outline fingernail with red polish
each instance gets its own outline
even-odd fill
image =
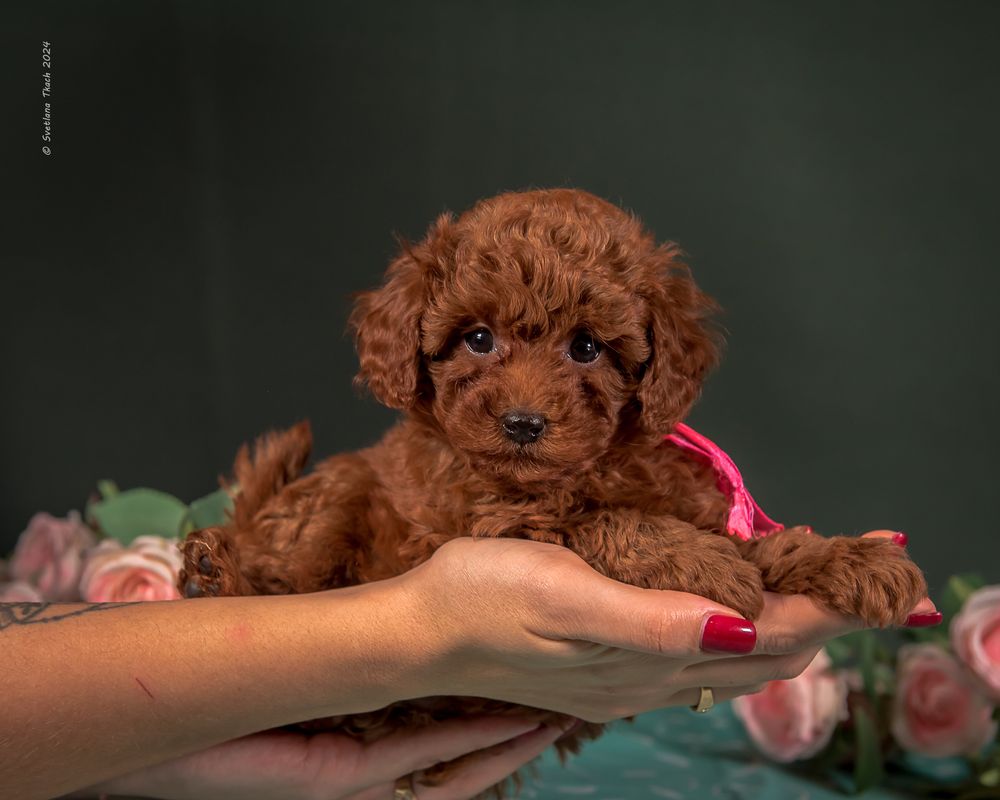
[[[902,547],[906,547],[908,543],[908,535],[904,532],[897,532],[890,538],[894,543]]]
[[[707,652],[741,654],[749,653],[754,649],[757,636],[755,626],[751,621],[736,617],[721,615],[714,615],[709,617],[705,625],[701,641],[701,649]]]
[[[906,627],[929,627],[938,625],[943,621],[943,616],[941,612],[935,611],[936,612],[916,613],[912,614],[907,618]]]

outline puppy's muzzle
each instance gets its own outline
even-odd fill
[[[543,435],[546,424],[545,418],[537,413],[521,411],[512,411],[503,415],[501,419],[501,427],[508,438],[518,444],[526,444],[536,441]]]

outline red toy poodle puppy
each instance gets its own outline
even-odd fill
[[[441,215],[418,245],[404,244],[382,287],[361,296],[351,317],[361,364],[356,381],[404,417],[374,447],[328,458],[302,477],[312,441],[307,423],[259,439],[252,454],[243,446],[233,468],[240,490],[228,525],[193,532],[182,545],[186,560],[178,585],[185,597],[312,592],[394,577],[427,560],[442,543],[457,536],[529,538],[566,546],[607,577],[643,587],[686,591],[711,598],[754,620],[762,610],[763,591],[806,594],[839,613],[858,616],[870,625],[902,624],[926,590],[922,574],[901,548],[884,539],[824,538],[802,528],[733,531],[732,507],[742,482],[713,462],[713,446],[673,446],[664,436],[678,430],[718,355],[719,339],[709,323],[716,304],[697,288],[672,245],[659,245],[634,216],[582,190],[560,189],[506,194],[482,201],[461,216]],[[466,714],[524,711],[510,704],[481,698],[437,697],[396,704],[380,711],[304,723],[313,729],[334,729],[371,741],[395,730]],[[557,741],[560,757],[600,734],[601,724],[588,724]],[[426,772],[425,782],[444,782],[456,761]],[[539,710],[540,722],[563,717]]]

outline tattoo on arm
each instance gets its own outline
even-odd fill
[[[47,602],[18,602],[16,603],[0,603],[0,631],[15,625],[20,626],[53,622],[84,614],[138,604],[137,602],[103,603],[97,603],[85,605]]]

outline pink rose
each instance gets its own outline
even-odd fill
[[[956,659],[938,646],[929,644],[912,644],[901,647],[898,654],[897,686],[892,715],[891,730],[896,740],[903,748],[926,756],[939,757],[970,755],[977,752],[996,735],[997,725],[991,719],[993,708],[987,698],[982,695]]]
[[[986,693],[995,701],[1000,702],[1000,584],[981,588],[968,597],[961,611],[951,623],[950,630],[952,646],[958,657],[975,675],[981,682]]]
[[[183,563],[176,539],[166,539],[156,536],[139,536],[126,548],[115,540],[106,539],[88,553],[80,583],[80,593],[86,602],[154,601],[179,599],[180,595],[176,588],[177,577]]]
[[[78,587],[83,551],[95,544],[96,538],[91,530],[84,525],[77,511],[70,511],[66,519],[58,519],[44,512],[36,513],[30,520],[27,528],[20,536],[10,563],[10,575],[14,580],[30,583],[37,588],[46,601],[66,601],[79,600]]]
[[[42,602],[43,598],[36,588],[25,582],[21,581],[11,582],[13,583],[0,584],[0,602]]]
[[[848,716],[847,698],[848,690],[844,676],[834,671],[829,657],[825,650],[821,650],[802,674],[791,680],[770,682],[759,694],[741,696],[732,701],[733,709],[760,750],[776,762],[787,762],[809,758],[817,754],[829,743],[838,722]]]

